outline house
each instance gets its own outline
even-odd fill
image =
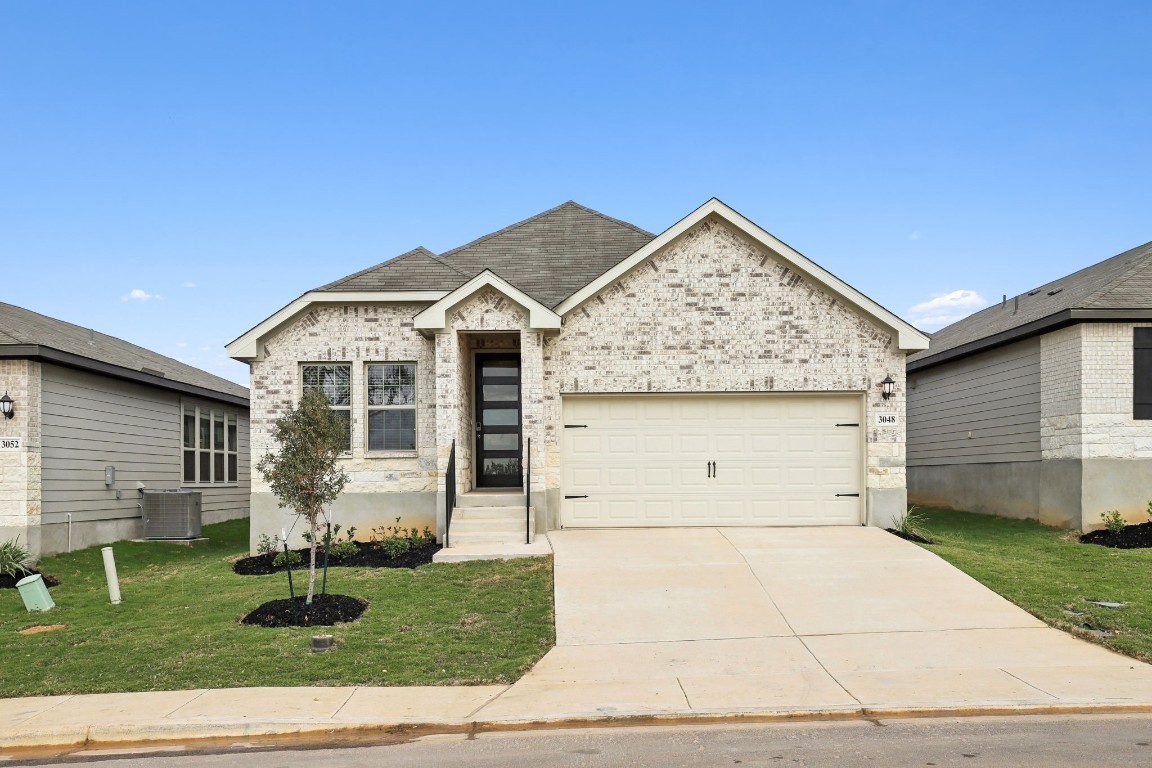
[[[247,516],[250,491],[248,451],[248,389],[123,340],[0,302],[0,389],[10,412],[0,419],[0,542],[17,537],[36,556],[142,536],[140,489],[191,488],[202,493],[202,522],[207,523]]]
[[[348,427],[346,470],[352,480],[333,509],[336,522],[366,530],[380,524],[428,525],[452,545],[481,536],[478,508],[504,512],[516,538],[560,527],[886,524],[905,509],[903,387],[881,384],[902,373],[907,353],[927,347],[927,337],[715,198],[658,235],[570,202],[439,255],[421,248],[309,291],[230,344],[228,354],[251,365],[253,455],[273,450],[272,424],[306,389],[321,388]],[[252,537],[279,532],[286,518],[266,486],[256,481],[252,498]],[[463,515],[474,530],[456,530]]]
[[[1152,245],[1148,243],[989,307],[932,335],[931,349],[908,357],[908,457],[909,493],[911,502],[1037,520],[1046,524],[1085,530],[1100,526],[1102,512],[1119,509],[1130,521],[1147,521],[1146,508],[1152,496],[1152,299]]]

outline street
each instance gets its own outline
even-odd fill
[[[78,750],[49,759],[14,756],[0,757],[4,765],[68,765],[97,761],[116,768],[232,768],[241,752],[245,768],[285,768],[306,765],[316,768],[447,766],[529,768],[595,768],[601,766],[650,766],[654,768],[709,766],[941,766],[1012,766],[1046,768],[1054,766],[1132,766],[1152,764],[1152,715],[988,717],[694,726],[664,726],[442,735],[422,737],[409,742],[373,746],[333,747],[311,741],[288,747],[247,743],[209,752],[178,746],[161,747],[142,754],[142,748],[115,750]]]

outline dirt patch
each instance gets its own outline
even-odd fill
[[[40,573],[41,572],[35,569],[31,569],[26,573],[15,576],[4,574],[0,575],[0,588],[15,588],[18,581],[28,576]],[[54,587],[59,585],[60,581],[56,577],[46,574],[42,574],[44,584],[48,587]]]
[[[66,628],[66,625],[62,624],[56,624],[54,625],[43,625],[33,626],[18,630],[18,633],[24,635],[30,635],[53,631]]]
[[[328,563],[329,567],[406,568],[412,569],[432,562],[433,555],[441,549],[441,545],[435,543],[427,546],[411,550],[397,557],[390,557],[383,549],[374,547],[370,543],[357,542],[358,552],[342,559],[330,558]],[[233,572],[242,575],[265,575],[284,571],[286,567],[274,565],[275,554],[263,554],[239,559],[233,565]],[[301,564],[292,567],[294,571],[307,568],[310,555],[308,549],[294,550],[301,556]],[[317,568],[323,568],[323,552],[317,552]]]
[[[1095,544],[1107,547],[1123,549],[1146,548],[1152,547],[1152,522],[1140,523],[1142,524],[1127,525],[1119,531],[1114,532],[1104,529],[1089,532],[1079,537],[1080,543]]]
[[[311,606],[305,605],[305,597],[275,600],[262,604],[241,619],[239,623],[266,627],[313,626],[329,626],[358,619],[368,607],[367,601],[344,595],[322,594],[315,595]]]
[[[906,533],[893,528],[886,528],[887,532],[905,540],[917,543],[926,544],[933,544],[933,541],[918,534],[914,533]]]

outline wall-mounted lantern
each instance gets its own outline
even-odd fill
[[[6,391],[5,393],[0,399],[0,410],[6,419],[11,419],[14,415],[14,403]]]
[[[886,376],[885,379],[880,382],[881,392],[883,399],[886,400],[890,399],[893,395],[895,382],[890,376]]]

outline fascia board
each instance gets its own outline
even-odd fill
[[[246,361],[262,359],[261,340],[314,304],[430,303],[441,299],[448,293],[444,291],[414,291],[398,292],[376,291],[362,292],[312,291],[296,299],[238,338],[225,346],[230,358]]]
[[[452,309],[486,287],[491,287],[504,295],[527,310],[529,314],[529,325],[531,330],[558,330],[562,323],[559,315],[527,294],[513,286],[488,269],[481,273],[417,314],[414,319],[414,329],[420,331],[440,331],[448,328],[447,316]]]
[[[564,316],[632,270],[709,216],[714,215],[735,226],[751,239],[764,245],[786,261],[842,298],[871,316],[880,323],[896,332],[898,349],[909,352],[927,349],[929,344],[928,336],[830,273],[714,197],[682,219],[645,246],[558,305],[555,311]]]

